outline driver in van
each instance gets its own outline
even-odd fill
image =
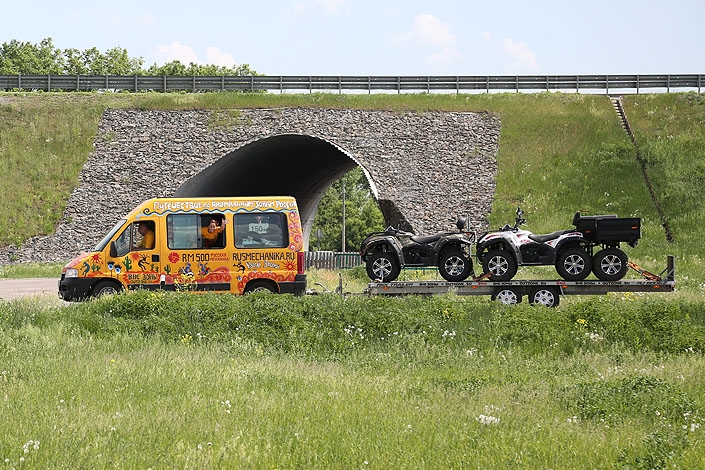
[[[138,243],[136,247],[138,249],[153,249],[155,244],[155,235],[154,231],[150,225],[150,222],[145,221],[141,221],[138,225],[138,232],[142,235],[142,239]]]
[[[218,237],[224,230],[228,220],[224,217],[220,220],[213,216],[210,220],[209,225],[201,228],[202,236],[203,240],[204,238],[205,247],[212,247],[216,244]]]

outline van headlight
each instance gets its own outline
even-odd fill
[[[65,277],[68,278],[77,278],[78,276],[78,270],[74,268],[70,268],[65,271]]]

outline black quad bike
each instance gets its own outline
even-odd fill
[[[456,282],[463,281],[473,274],[473,268],[471,256],[471,249],[475,240],[475,235],[471,232],[464,232],[465,224],[465,218],[460,218],[456,224],[458,232],[444,232],[429,236],[419,236],[412,233],[389,227],[384,231],[371,234],[362,242],[360,250],[361,257],[366,266],[366,270],[370,279],[379,282],[390,282],[395,280],[403,267],[414,267],[437,266],[442,277],[447,281]]]
[[[556,231],[548,234],[540,235],[518,228],[527,221],[523,217],[523,211],[518,207],[514,226],[506,225],[498,231],[488,232],[481,236],[476,245],[476,255],[483,268],[485,273],[490,273],[490,281],[507,281],[513,278],[519,265],[554,265],[557,272],[564,280],[579,281],[586,279],[592,271],[598,279],[604,281],[617,281],[624,277],[628,269],[628,257],[619,247],[622,242],[635,247],[640,237],[641,218],[619,218],[615,215],[582,216],[580,211],[576,212],[572,222],[575,228]]]

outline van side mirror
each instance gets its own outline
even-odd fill
[[[114,241],[113,240],[110,244],[110,248],[109,253],[110,257],[117,257],[117,250],[116,245]]]

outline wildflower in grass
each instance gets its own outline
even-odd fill
[[[225,408],[225,412],[226,414],[230,414],[231,412],[231,403],[230,401],[226,399],[227,400],[221,401],[221,406],[222,404]]]
[[[40,446],[40,444],[39,440],[29,440],[28,442],[23,445],[23,452],[26,454],[33,450],[35,451],[39,450]]]
[[[578,319],[577,319],[575,323],[578,328],[587,328],[588,323],[586,319],[580,318]]]
[[[442,335],[442,338],[447,338],[451,339],[455,337],[456,336],[456,332],[454,330],[452,331],[445,330]]]
[[[476,419],[479,422],[484,425],[497,425],[500,423],[500,419],[496,417],[489,415],[480,414]]]
[[[191,344],[192,339],[193,339],[191,335],[189,334],[185,334],[181,336],[181,341],[182,343],[187,345]]]
[[[600,334],[596,333],[585,333],[585,336],[589,338],[591,340],[589,341],[598,342],[602,341],[605,339]]]

